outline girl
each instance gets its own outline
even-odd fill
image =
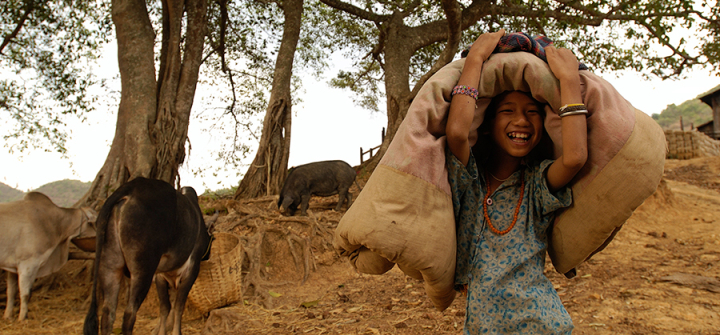
[[[545,48],[548,63],[553,74],[559,80],[562,107],[558,112],[562,120],[562,155],[556,160],[535,160],[543,137],[544,105],[533,99],[529,93],[517,91],[506,92],[494,98],[487,111],[479,132],[478,147],[482,147],[487,157],[475,157],[469,143],[470,127],[474,112],[480,73],[484,62],[491,55],[505,31],[482,34],[471,47],[458,83],[453,92],[446,130],[449,150],[447,161],[455,211],[458,239],[456,286],[467,295],[467,312],[464,334],[490,333],[495,334],[570,334],[574,326],[552,284],[543,274],[548,240],[548,230],[555,210],[569,206],[572,201],[571,189],[566,186],[583,166],[587,158],[587,142],[586,111],[582,105],[577,58],[568,49]]]

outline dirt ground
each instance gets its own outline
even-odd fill
[[[203,314],[190,304],[186,310],[182,329],[184,334],[460,334],[464,323],[465,304],[460,295],[446,311],[436,311],[426,296],[421,282],[407,277],[396,268],[383,275],[358,274],[328,247],[328,239],[342,214],[331,210],[333,198],[313,199],[310,217],[295,219],[277,216],[271,198],[239,204],[229,201],[210,201],[203,205],[223,209],[217,228],[235,233],[258,246],[246,256],[262,261],[260,269],[244,269],[249,277],[255,272],[255,284],[245,288],[253,291],[236,304]],[[720,157],[667,161],[664,179],[656,193],[637,209],[608,247],[578,268],[578,275],[571,280],[560,275],[548,264],[545,272],[555,285],[576,326],[575,334],[720,334]],[[35,284],[28,321],[0,320],[0,334],[80,334],[88,305],[91,261],[72,260],[58,273],[38,280]],[[156,324],[157,310],[156,296],[153,288],[139,312],[135,333],[148,334]],[[296,248],[299,253],[311,255],[309,271],[305,271],[290,242],[283,242],[285,237],[297,237],[296,241],[307,241],[307,245]],[[261,224],[268,223],[274,226],[259,241],[251,238]],[[5,284],[0,282],[0,310],[5,308]],[[308,278],[300,285],[305,273]]]

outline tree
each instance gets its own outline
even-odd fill
[[[334,86],[348,88],[357,94],[356,102],[367,108],[377,110],[380,96],[384,90],[388,121],[387,134],[376,156],[365,163],[371,168],[378,162],[392,140],[414,97],[428,78],[453,58],[461,41],[468,44],[481,32],[494,31],[504,27],[508,32],[517,31],[546,35],[561,45],[573,49],[582,62],[597,70],[621,70],[628,69],[663,78],[682,76],[685,71],[694,67],[711,67],[716,73],[720,71],[720,7],[716,1],[663,0],[539,1],[517,0],[492,1],[482,0],[465,1],[445,0],[439,2],[416,0],[381,2],[366,1],[320,0],[334,10],[327,13],[331,32],[327,35],[337,37],[334,43],[345,48],[347,56],[355,59],[355,71],[340,73],[333,81]],[[673,34],[679,30],[685,30],[698,36],[696,45]],[[461,38],[463,30],[469,33]],[[379,88],[381,80],[384,86]]]
[[[124,182],[140,176],[176,182],[178,174],[178,166],[184,160],[188,125],[201,63],[207,27],[207,4],[205,0],[165,1],[158,8],[142,0],[116,0],[111,2],[111,15],[116,33],[121,84],[121,95],[117,118],[116,133],[106,160],[88,192],[76,205],[98,205]],[[46,82],[52,83],[51,92],[61,92],[54,97],[70,110],[92,110],[88,105],[75,106],[72,94],[84,99],[87,85],[83,82],[76,83],[83,73],[78,67],[83,57],[94,56],[87,51],[96,51],[99,45],[93,39],[93,28],[109,26],[106,6],[101,2],[63,1],[59,3],[26,0],[22,2],[12,2],[4,8],[23,14],[13,14],[17,23],[12,33],[5,35],[5,41],[14,55],[27,55],[26,66],[40,73]],[[67,38],[50,43],[60,55],[31,40],[42,35],[56,34]],[[160,21],[157,28],[161,35],[159,52],[156,59],[155,42],[156,34],[153,19]],[[19,93],[17,101],[35,98]],[[67,83],[74,84],[69,90],[61,87]],[[50,41],[56,39],[54,35],[46,38]],[[92,24],[84,29],[88,21]]]
[[[161,20],[161,46],[159,56],[159,69],[155,70],[155,33],[147,3],[142,0],[114,0],[112,4],[112,19],[116,30],[118,50],[118,61],[121,78],[121,95],[115,135],[105,162],[87,194],[80,200],[78,204],[94,204],[107,198],[114,190],[127,181],[140,176],[168,181],[172,183],[177,181],[178,167],[185,157],[185,143],[187,139],[187,131],[202,59],[207,26],[207,4],[204,0],[172,1],[163,1],[159,16]]]
[[[271,94],[263,124],[263,129],[256,156],[241,182],[235,194],[235,199],[256,197],[262,195],[277,194],[285,178],[290,151],[291,128],[292,114],[291,84],[294,56],[300,35],[303,11],[303,0],[286,0],[279,4],[282,8],[284,16],[283,34],[275,65]]]

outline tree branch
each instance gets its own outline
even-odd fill
[[[379,33],[378,38],[378,42],[369,53],[369,54],[364,57],[371,56],[376,61],[380,64],[380,66],[384,68],[384,65],[380,56],[384,49],[387,35],[385,26],[381,24],[375,23]]]
[[[448,19],[431,22],[411,29],[416,31],[416,36],[421,36],[416,40],[417,48],[448,39],[448,28],[449,26]],[[486,0],[474,0],[470,5],[462,10],[460,16],[460,24],[459,28],[461,32],[474,24],[483,17],[493,13],[495,6]],[[443,7],[445,8],[445,1],[443,1]]]
[[[510,4],[503,6],[492,5],[492,13],[496,15],[520,16],[527,18],[552,18],[558,21],[571,21],[582,25],[597,26],[601,25],[603,21],[607,20],[616,21],[634,21],[639,22],[645,19],[658,17],[673,18],[679,18],[686,17],[693,14],[709,22],[713,20],[706,18],[699,12],[694,10],[666,12],[653,12],[643,15],[635,15],[620,13],[615,13],[622,9],[635,6],[634,1],[628,1],[622,2],[611,8],[607,13],[589,8],[582,5],[579,1],[573,0],[554,0],[559,4],[577,11],[583,15],[574,15],[565,13],[560,10],[536,10]]]
[[[354,77],[357,78],[351,82],[348,86],[351,90],[354,90],[359,82],[365,77],[369,77],[372,81],[375,78],[372,78],[370,74],[373,70],[372,67],[372,63],[371,63],[367,65],[367,67],[362,72],[357,74],[358,75]]]
[[[458,49],[462,34],[462,13],[460,5],[456,0],[442,0],[442,6],[445,13],[447,25],[447,42],[443,51],[436,61],[429,70],[419,78],[418,82],[414,85],[411,96],[416,96],[420,89],[429,78],[451,61]]]
[[[33,0],[28,0],[25,2],[26,8],[25,12],[16,25],[15,29],[8,35],[4,38],[2,43],[0,46],[0,54],[3,54],[4,49],[11,41],[13,39],[18,35],[23,26],[25,22],[29,17],[31,13],[35,8],[35,4]]]
[[[379,23],[389,20],[391,16],[387,15],[382,15],[373,13],[362,9],[353,5],[337,0],[319,0],[324,4],[336,9],[340,10],[360,18],[366,20]]]
[[[220,40],[218,46],[218,51],[220,56],[221,62],[221,68],[223,72],[227,72],[228,69],[225,57],[226,46],[225,45],[228,19],[227,0],[219,0],[218,2],[220,9],[221,14],[220,29]]]

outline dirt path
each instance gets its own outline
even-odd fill
[[[575,334],[720,334],[720,194],[717,187],[720,183],[720,156],[683,161],[671,160],[666,163],[666,182],[633,215],[606,249],[579,267],[577,277],[567,280],[548,265],[546,273],[554,283],[576,326]],[[460,334],[463,326],[466,305],[459,297],[447,310],[440,312],[434,309],[425,295],[422,283],[405,276],[397,268],[381,276],[357,274],[345,261],[329,265],[319,265],[304,285],[290,285],[273,288],[276,295],[269,304],[274,308],[267,309],[253,303],[219,309],[204,317],[191,309],[185,312],[183,334]],[[85,301],[89,293],[87,263],[72,260],[60,273],[37,283],[33,294],[28,322],[0,320],[0,334],[80,334],[87,305]],[[136,327],[138,334],[149,333],[156,322],[157,308],[156,297],[152,290],[141,310]],[[0,283],[0,310],[5,306],[4,283]]]

